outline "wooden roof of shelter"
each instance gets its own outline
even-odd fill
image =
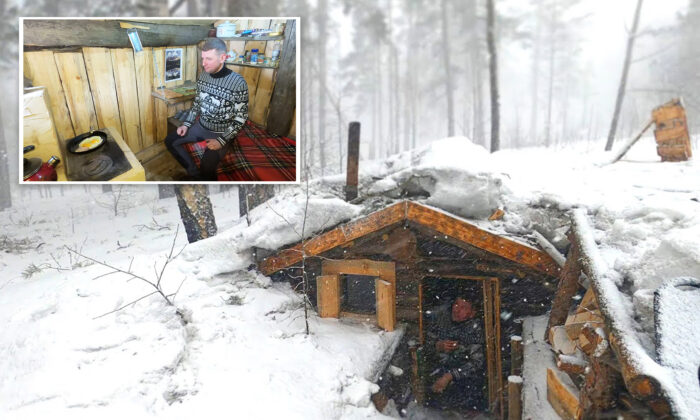
[[[424,226],[437,233],[445,235],[459,242],[469,245],[551,276],[557,276],[560,269],[548,254],[535,248],[520,243],[479,228],[471,223],[442,211],[411,201],[403,201],[342,225],[277,253],[264,259],[259,266],[262,273],[268,275],[290,266],[302,260],[302,243],[306,257],[315,256],[338,246],[347,244],[354,240],[392,225],[407,221]]]

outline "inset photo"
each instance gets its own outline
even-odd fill
[[[250,183],[295,183],[299,181],[297,135],[299,17],[251,18],[232,17],[228,18],[154,19],[21,18],[20,24],[21,58],[18,62],[25,81],[20,88],[20,183],[46,182],[91,183],[198,183],[221,182]]]

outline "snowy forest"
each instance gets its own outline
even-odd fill
[[[700,0],[643,1],[563,0],[106,0],[87,3],[76,0],[0,0],[2,85],[7,100],[0,102],[0,271],[0,373],[0,419],[72,418],[414,418],[694,418],[700,410],[700,249],[700,168],[695,157],[668,161],[657,147],[661,105],[683,106],[688,150],[700,148]],[[165,18],[298,17],[300,50],[297,119],[299,185],[168,185],[20,184],[21,17]],[[444,337],[443,323],[474,326],[474,333]],[[349,141],[351,123],[359,123],[359,159],[355,161]]]

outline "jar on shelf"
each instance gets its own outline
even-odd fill
[[[265,55],[263,54],[259,54],[257,60],[257,64],[262,65],[264,64],[265,60]]]
[[[257,63],[258,55],[258,49],[252,49],[250,57],[250,62],[251,64],[255,64]]]

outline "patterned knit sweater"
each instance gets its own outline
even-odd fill
[[[230,70],[224,65],[222,69],[213,75],[203,71],[197,82],[197,92],[191,108],[185,118],[184,125],[190,127],[194,124],[196,117],[199,116],[199,123],[205,128],[218,134],[217,141],[223,146],[236,136],[245,123],[248,117],[248,88],[245,79],[240,75]]]

